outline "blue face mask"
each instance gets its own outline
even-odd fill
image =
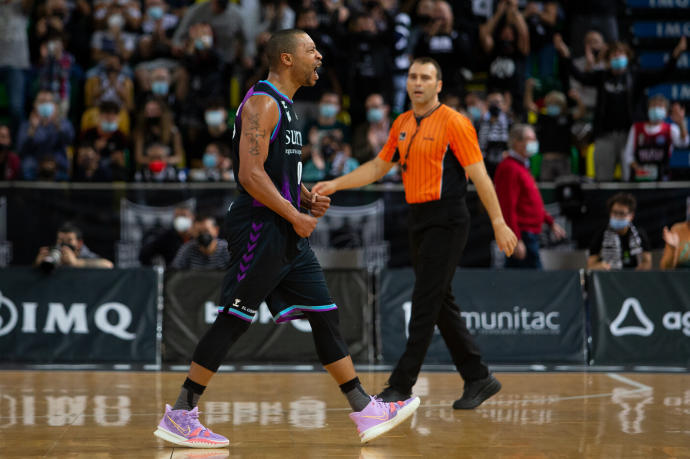
[[[325,118],[332,118],[336,116],[338,112],[338,108],[337,105],[331,104],[321,104],[319,107],[319,111],[321,116]]]
[[[528,141],[526,147],[526,152],[529,158],[530,157],[531,157],[538,153],[539,149],[539,142],[537,141]]]
[[[472,120],[475,121],[479,120],[481,116],[481,110],[479,107],[475,106],[472,106],[468,107],[468,112]]]
[[[665,108],[664,107],[660,107],[656,106],[658,107],[650,107],[648,110],[648,114],[649,120],[653,122],[662,121],[666,118],[667,113]]]
[[[154,95],[167,95],[169,91],[169,83],[166,81],[153,81],[151,85],[151,89]]]
[[[628,64],[628,60],[627,56],[623,55],[622,56],[618,56],[611,59],[610,62],[611,68],[614,70],[622,70],[626,68]]]
[[[202,162],[205,168],[212,168],[216,167],[217,163],[217,158],[215,154],[209,152],[205,152],[202,159]]]
[[[118,125],[117,122],[101,121],[100,125],[102,130],[105,132],[114,132],[118,129]]]
[[[205,119],[206,123],[210,126],[220,126],[223,122],[223,112],[220,110],[211,110],[206,112],[205,113]]]
[[[610,217],[609,224],[609,225],[613,230],[618,231],[625,229],[629,225],[629,221],[625,218],[620,218]]]
[[[384,113],[382,109],[378,108],[372,108],[367,111],[367,121],[370,123],[375,123],[379,122],[383,119],[384,115]]]
[[[561,107],[558,105],[547,105],[546,107],[546,111],[547,115],[552,116],[556,116],[560,115],[561,111]]]
[[[45,102],[47,103],[42,103],[38,104],[37,109],[39,115],[44,118],[48,118],[52,117],[55,112],[55,106],[54,104],[50,102]]]
[[[160,6],[153,6],[147,9],[147,11],[149,16],[154,20],[158,20],[162,18],[164,14],[163,8]]]

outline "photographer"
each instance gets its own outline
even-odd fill
[[[41,247],[35,261],[35,266],[38,266],[47,271],[50,271],[59,265],[80,268],[113,268],[113,264],[109,260],[102,258],[88,249],[83,240],[81,230],[75,226],[69,223],[65,223],[58,229],[56,243],[54,247]]]

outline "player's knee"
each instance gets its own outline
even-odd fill
[[[348,350],[339,328],[339,318],[338,309],[330,311],[305,313],[310,323],[317,353],[320,361],[324,366],[337,361],[349,355]]]
[[[230,348],[249,328],[250,322],[246,321],[234,316],[220,313],[211,327],[201,339],[193,355],[193,361],[205,368],[214,372],[218,369]]]

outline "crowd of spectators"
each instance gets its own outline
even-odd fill
[[[444,77],[442,100],[473,120],[490,174],[508,153],[510,126],[526,122],[534,125],[539,142],[540,169],[531,172],[545,182],[582,171],[587,147],[593,143],[596,180],[612,181],[618,164],[622,180],[672,180],[668,162],[673,147],[688,147],[689,141],[683,105],[657,97],[647,103],[644,89],[669,77],[687,46],[685,37],[677,43],[664,69],[645,73],[636,66],[634,52],[620,39],[615,2],[581,1],[575,2],[508,0],[487,1],[399,0],[203,0],[0,0],[0,76],[7,98],[0,110],[0,179],[163,182],[232,180],[231,141],[234,112],[243,92],[268,73],[263,48],[272,31],[299,26],[311,35],[324,58],[317,87],[301,89],[294,98],[304,133],[304,180],[318,180],[346,173],[375,155],[385,141],[391,121],[406,108],[405,76],[412,57],[431,56],[440,63]],[[650,153],[649,143],[657,141],[662,135],[667,143]],[[384,180],[401,180],[395,168]]]

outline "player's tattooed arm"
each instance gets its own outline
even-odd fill
[[[248,143],[248,153],[253,156],[257,156],[261,153],[259,143],[260,140],[264,140],[266,136],[266,130],[261,128],[260,121],[260,115],[257,113],[248,115],[248,128],[246,132]]]

